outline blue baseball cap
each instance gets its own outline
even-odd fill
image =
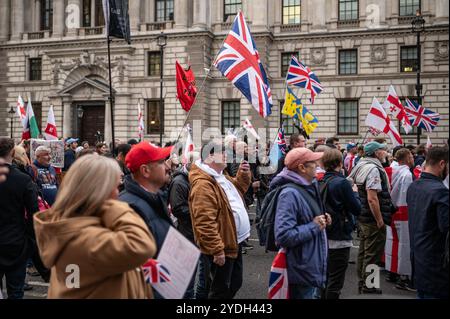
[[[348,151],[349,151],[355,147],[356,147],[356,144],[352,143],[348,143],[346,148],[347,150]]]
[[[369,155],[373,154],[376,150],[381,149],[387,149],[387,145],[385,144],[383,144],[373,141],[368,143],[364,146],[364,150],[365,154]]]
[[[77,138],[68,138],[70,139],[66,140],[66,144],[70,145],[71,144],[75,142],[77,142],[78,144],[79,139]]]

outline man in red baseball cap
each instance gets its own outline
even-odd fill
[[[167,203],[160,190],[170,182],[170,167],[167,162],[173,147],[169,147],[161,148],[144,141],[133,146],[125,158],[125,164],[132,173],[124,178],[124,191],[120,194],[119,199],[129,204],[144,220],[155,239],[157,246],[157,255],[161,248],[170,226],[174,226],[167,211]],[[155,298],[161,297],[155,290]]]

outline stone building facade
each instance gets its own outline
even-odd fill
[[[439,126],[429,136],[434,144],[442,144],[449,134],[448,0],[387,0],[133,0],[129,0],[129,10],[132,39],[131,45],[120,39],[114,39],[111,44],[112,81],[115,94],[114,120],[116,137],[123,140],[137,136],[138,102],[145,108],[146,139],[159,141],[159,49],[156,38],[162,31],[168,38],[163,53],[163,134],[164,142],[173,139],[168,132],[177,131],[183,124],[187,115],[176,100],[175,60],[184,65],[190,64],[196,76],[198,88],[204,84],[187,121],[224,130],[223,126],[237,125],[248,117],[256,128],[265,128],[270,140],[281,123],[280,106],[284,98],[285,78],[284,74],[290,54],[297,54],[318,76],[325,89],[310,106],[305,94],[302,100],[318,118],[319,126],[310,138],[338,136],[343,142],[360,139],[367,131],[364,120],[374,96],[384,102],[390,83],[395,86],[398,96],[414,98],[416,81],[415,62],[416,35],[411,31],[411,23],[415,10],[420,6],[426,22],[421,38],[421,58],[424,105],[441,114]],[[92,140],[98,130],[108,142],[111,138],[110,125],[107,48],[100,0],[0,0],[0,135],[8,137],[11,131],[9,109],[15,106],[19,94],[26,100],[30,97],[41,125],[45,126],[49,106],[53,105],[59,134],[65,137],[74,136]],[[265,119],[261,118],[237,89],[211,65],[233,21],[233,15],[238,9],[242,10],[247,20],[268,75],[274,102],[271,115]],[[18,118],[13,116],[13,136],[20,140],[21,128]],[[405,143],[415,143],[416,135],[403,135]],[[422,142],[426,141],[427,132],[422,134]],[[288,121],[287,132],[293,130]],[[205,80],[206,68],[211,70]],[[198,141],[199,132],[193,132]]]

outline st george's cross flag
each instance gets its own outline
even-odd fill
[[[191,130],[189,124],[186,127],[186,131],[187,131],[185,144],[183,148],[182,163],[184,165],[188,164],[189,160],[189,153],[194,151],[195,148],[194,145],[191,134]]]
[[[139,100],[138,102],[138,135],[139,141],[143,141],[145,129],[144,124],[143,112]]]
[[[24,102],[21,96],[21,95],[18,96],[17,105],[17,114],[19,118],[23,128],[24,130],[26,127],[26,111]]]
[[[249,133],[257,140],[260,140],[260,136],[257,133],[255,129],[249,119],[245,119],[247,120],[243,121],[243,128]]]
[[[392,220],[391,225],[386,227],[385,258],[385,268],[390,272],[401,275],[411,275],[410,246],[408,222],[408,211],[406,199],[407,190],[413,181],[412,173],[407,165],[399,165],[392,168],[392,173],[390,181],[391,187],[390,193],[392,201],[397,210],[392,216]]]
[[[243,14],[239,11],[234,20],[231,30],[225,40],[213,65],[226,77],[233,83],[236,88],[240,90],[261,117],[266,117],[271,114],[272,100],[272,96],[265,70],[260,60],[259,54]]]
[[[400,121],[401,125],[407,134],[412,130],[411,124],[404,107],[401,103],[399,98],[392,84],[389,88],[389,91],[383,106],[386,111],[391,114]]]
[[[47,122],[46,127],[44,131],[44,135],[46,140],[58,140],[58,138],[56,124],[53,109],[53,105],[51,105],[48,112]]]
[[[271,269],[269,280],[268,299],[289,299],[289,290],[287,269],[286,256],[286,252],[282,247],[279,251],[275,257],[272,264]]]
[[[371,107],[365,121],[365,123],[368,127],[372,127],[388,135],[390,138],[394,146],[401,145],[403,144],[401,137],[396,128],[395,125],[385,111],[385,110],[381,105],[378,100],[374,97]]]

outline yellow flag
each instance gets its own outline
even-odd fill
[[[316,129],[318,125],[318,121],[316,117],[303,105],[300,105],[299,111],[297,115],[300,120],[302,124],[303,128],[308,136]]]
[[[297,110],[299,107],[298,103],[297,105],[298,99],[292,92],[288,87],[286,90],[285,96],[285,100],[283,108],[281,112],[286,115],[291,116],[289,117],[294,117],[297,112]]]

